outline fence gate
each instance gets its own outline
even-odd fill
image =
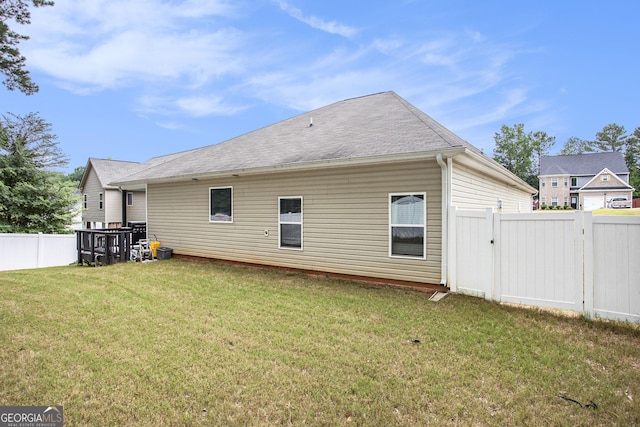
[[[571,310],[581,312],[583,307],[582,278],[583,265],[582,246],[582,222],[575,212],[546,214],[537,213],[525,214],[494,214],[494,241],[495,295],[499,301]]]
[[[593,217],[591,213],[582,211],[516,214],[502,214],[491,211],[459,211],[451,206],[449,221],[448,273],[450,289],[454,292],[481,297],[494,301],[570,310],[587,315],[619,320],[640,322],[640,217]]]

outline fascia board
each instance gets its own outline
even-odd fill
[[[312,162],[288,164],[246,169],[227,170],[207,173],[191,174],[150,179],[114,182],[108,184],[124,189],[128,189],[147,184],[165,183],[182,181],[212,179],[222,177],[230,177],[259,175],[263,175],[273,173],[303,171],[308,171],[349,166],[359,166],[394,163],[419,160],[428,160],[435,159],[437,154],[442,154],[443,158],[453,157],[464,152],[466,150],[463,146],[450,149],[422,152],[404,153],[403,154],[332,160],[325,160]]]

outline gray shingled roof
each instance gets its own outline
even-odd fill
[[[575,155],[553,156],[546,156],[541,158],[540,171],[540,176],[555,175],[594,175],[600,172],[606,167],[612,172],[618,174],[625,173],[629,173],[622,153],[616,152],[605,152],[601,153],[595,153]]]
[[[119,180],[121,184],[171,178],[185,177],[277,166],[301,164],[328,160],[354,159],[401,154],[430,152],[463,147],[478,153],[479,151],[393,92],[386,92],[344,100],[291,118],[217,144],[186,152],[162,162]]]
[[[90,158],[89,162],[93,168],[103,188],[108,188],[110,183],[115,180],[139,171],[144,167],[142,163],[105,159]]]

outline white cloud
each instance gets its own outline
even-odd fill
[[[415,102],[427,112],[435,110],[445,110],[446,106],[480,96],[494,90],[501,85],[510,85],[511,73],[508,69],[509,60],[516,54],[508,46],[494,45],[472,33],[462,34],[446,34],[429,40],[404,42],[399,38],[375,39],[367,46],[351,49],[341,48],[330,51],[312,61],[253,76],[246,80],[248,91],[266,102],[279,103],[299,111],[315,108],[340,99],[388,90],[393,90]],[[478,115],[486,116],[486,108],[479,107]],[[510,95],[512,105],[515,101],[514,95]]]
[[[284,0],[276,0],[276,2],[282,11],[286,12],[290,16],[295,19],[316,29],[332,34],[338,35],[349,38],[355,35],[359,31],[355,28],[344,24],[341,24],[335,21],[325,21],[324,19],[313,16],[305,16],[301,10],[292,6]]]
[[[213,115],[230,116],[246,109],[246,106],[233,105],[225,101],[223,97],[212,95],[194,95],[196,96],[174,97],[152,96],[143,96],[138,99],[136,108],[139,113],[166,116],[176,116],[201,117]]]
[[[155,124],[159,127],[169,130],[175,131],[176,130],[182,130],[186,129],[184,125],[178,122],[174,121],[156,121]]]
[[[80,93],[123,90],[134,100],[136,112],[166,118],[157,122],[160,127],[175,128],[180,121],[169,119],[174,115],[180,118],[238,114],[256,101],[304,112],[342,99],[393,89],[427,113],[447,115],[455,109],[459,129],[471,128],[542,107],[530,105],[529,95],[510,68],[516,56],[529,54],[474,31],[417,31],[398,28],[391,34],[382,33],[371,27],[361,34],[354,27],[308,15],[285,0],[271,0],[285,13],[310,27],[347,38],[304,39],[279,28],[275,31],[258,16],[230,1],[216,0],[56,0],[55,7],[35,9],[31,26],[25,27],[33,38],[23,45],[29,67],[55,78],[59,86]],[[269,10],[282,15],[274,6]],[[350,39],[359,35],[357,44]]]
[[[244,107],[232,106],[225,103],[222,97],[214,96],[193,96],[176,100],[176,104],[181,110],[186,112],[192,116],[199,117],[213,115],[232,115],[245,109]]]
[[[486,105],[487,109],[482,113],[466,119],[463,125],[458,128],[465,129],[473,127],[485,125],[485,124],[504,121],[508,117],[513,115],[517,110],[519,114],[532,112],[525,107],[528,99],[527,92],[524,88],[515,88],[509,90],[500,98],[496,100],[500,102],[496,105]]]
[[[78,91],[92,91],[125,86],[146,81],[169,80],[192,86],[201,85],[216,77],[241,70],[243,66],[234,54],[242,43],[241,34],[230,26],[212,29],[200,22],[218,14],[232,13],[226,2],[214,1],[197,2],[190,0],[181,4],[152,2],[148,0],[132,1],[100,1],[80,2],[58,0],[54,8],[45,8],[33,20],[32,40],[25,44],[25,51],[29,59],[29,65],[57,78],[62,86],[74,88]]]

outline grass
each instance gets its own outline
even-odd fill
[[[69,267],[0,272],[0,402],[4,405],[64,405],[65,426],[187,425],[545,425],[639,425],[640,416],[640,326],[583,319],[495,304],[475,298],[453,295],[438,302],[429,301],[425,293],[373,287],[346,281],[225,265],[172,259],[168,261],[143,264],[121,264],[103,268]],[[587,409],[558,397],[561,393],[583,403],[594,401],[599,409]]]
[[[609,208],[602,208],[591,211],[594,216],[640,216],[640,208],[630,208],[632,209],[624,208],[615,209]],[[539,209],[533,212],[538,213],[546,213],[569,212],[575,212],[575,210],[567,210],[561,209],[555,210],[547,209],[545,210]]]
[[[602,208],[593,211],[593,215],[606,216],[640,216],[640,208],[630,208],[632,209],[624,208],[615,209],[609,208]]]

